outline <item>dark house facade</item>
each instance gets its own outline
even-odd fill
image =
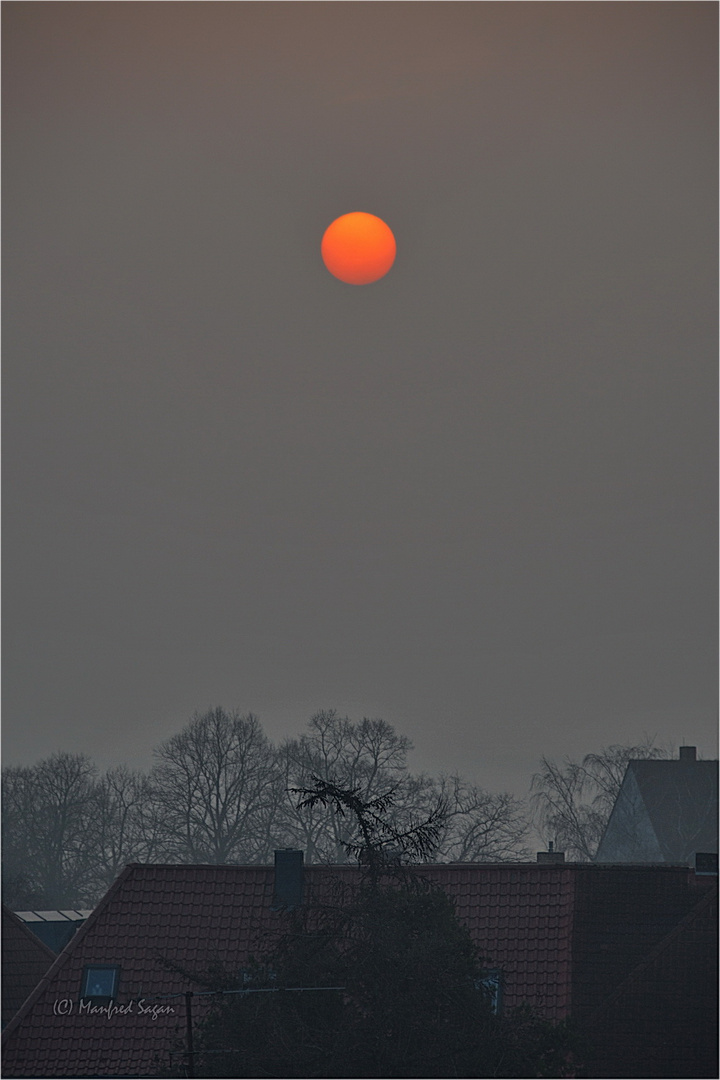
[[[716,988],[715,972],[717,877],[699,876],[685,866],[605,866],[553,863],[424,865],[414,869],[453,898],[458,916],[468,927],[489,967],[501,973],[504,1009],[527,1002],[552,1021],[572,1015],[587,1035],[587,1077],[716,1076],[715,1044]],[[287,918],[281,903],[311,903],[335,884],[351,885],[362,871],[352,866],[303,866],[300,855],[275,867],[134,865],[127,867],[5,1030],[3,1038],[5,1077],[139,1077],[187,1075],[187,992],[193,989],[192,1010],[196,1023],[210,1000],[177,969],[199,972],[216,962],[237,973]],[[669,1073],[656,1051],[657,1030],[678,1050]]]

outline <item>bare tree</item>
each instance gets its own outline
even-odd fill
[[[15,905],[23,900],[45,908],[67,908],[92,905],[97,897],[93,874],[93,854],[96,838],[96,819],[92,807],[97,768],[85,754],[55,753],[31,767],[12,767],[3,771],[3,834],[5,889],[6,902]]]
[[[454,774],[450,776],[442,776],[437,786],[439,795],[445,808],[442,826],[438,839],[436,856],[438,861],[489,862],[522,861],[531,857],[526,842],[530,827],[523,802],[508,793],[490,793]]]
[[[431,819],[439,825],[438,843],[433,857],[440,861],[506,861],[527,858],[529,853],[524,844],[529,828],[522,803],[509,794],[491,794],[455,775],[442,777],[437,781],[425,774],[415,775],[408,772],[407,755],[413,744],[382,719],[366,719],[356,723],[332,711],[318,713],[309,721],[309,731],[297,740],[289,740],[280,748],[286,787],[308,789],[318,780],[339,789],[356,791],[361,799],[368,802],[391,792],[393,797],[385,813],[400,834],[412,828],[417,820]],[[351,816],[330,812],[330,806],[317,798],[298,807],[293,800],[284,804],[282,820],[286,844],[304,848],[308,862],[341,862],[347,859],[353,824]]]
[[[358,722],[339,716],[335,710],[316,713],[308,723],[308,732],[287,745],[293,750],[299,767],[303,769],[313,762],[318,766],[317,775],[323,779],[332,780],[332,775],[342,773],[352,787],[359,786],[368,791],[374,791],[404,774],[407,768],[407,754],[413,748],[410,739],[397,733],[392,725],[381,719],[364,719]]]
[[[409,782],[406,757],[413,744],[408,738],[397,733],[392,725],[381,719],[370,719],[354,722],[332,710],[316,713],[309,722],[307,731],[298,739],[285,741],[280,752],[286,790],[309,787],[317,779],[340,788],[357,791],[363,799],[370,800],[390,790],[394,793],[393,813],[397,821],[411,800],[417,801],[417,785]],[[293,798],[289,797],[284,802],[280,827],[285,843],[304,848],[308,862],[344,862],[347,858],[346,845],[350,836],[351,823],[319,800],[300,809]]]
[[[202,715],[196,714],[183,731],[164,742],[155,751],[157,762],[150,775],[153,799],[163,831],[164,857],[183,862],[213,863],[270,861],[272,854],[273,821],[275,810],[282,797],[281,778],[275,750],[263,732],[258,718],[217,708]]]
[[[33,908],[42,902],[43,890],[29,854],[29,835],[32,831],[31,817],[33,802],[31,777],[33,771],[27,767],[7,767],[3,769],[2,802],[2,896],[4,904],[16,909]]]
[[[101,895],[129,862],[151,862],[160,854],[161,842],[158,826],[158,817],[154,810],[151,785],[147,776],[121,765],[106,772],[95,785],[93,793],[93,810],[95,821],[95,834],[92,854],[94,876]]]
[[[543,757],[541,770],[532,777],[532,801],[541,834],[545,839],[553,839],[573,860],[586,862],[593,860],[620,788],[627,765],[631,759],[646,758],[668,758],[671,751],[654,746],[651,740],[633,746],[613,745],[585,756],[579,764],[566,758],[559,763]]]

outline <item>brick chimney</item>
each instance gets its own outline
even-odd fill
[[[549,840],[547,852],[537,852],[537,863],[548,864],[553,864],[564,863],[565,859],[565,852],[554,852],[554,843]]]
[[[302,905],[303,883],[303,854],[302,850],[284,849],[274,851],[274,887],[272,907],[276,908],[290,909]]]
[[[679,746],[679,760],[690,761],[696,761],[696,746]]]

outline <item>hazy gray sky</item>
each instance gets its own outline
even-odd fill
[[[715,754],[717,718],[717,231],[717,4],[706,3],[12,3],[4,4],[4,762],[31,762],[57,749],[87,752],[101,763],[149,764],[152,747],[210,705],[254,711],[272,738],[298,734],[318,708],[385,718],[414,740],[413,769],[457,769],[485,786],[524,792],[540,755],[578,754],[648,734]],[[378,214],[394,229],[399,253],[389,276],[370,286],[345,286],[325,271],[318,247],[332,219],[354,209]]]

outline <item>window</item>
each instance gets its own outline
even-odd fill
[[[119,965],[86,965],[84,969],[81,987],[81,998],[109,1000],[116,998],[118,988],[120,969]]]
[[[487,996],[493,1013],[498,1014],[502,1011],[502,972],[498,969],[489,969],[481,979],[476,982],[476,989],[482,989]]]
[[[277,972],[273,968],[265,966],[255,965],[252,969],[248,968],[241,968],[238,974],[238,989],[248,990],[253,989],[266,989],[268,983],[275,983],[277,979]]]

